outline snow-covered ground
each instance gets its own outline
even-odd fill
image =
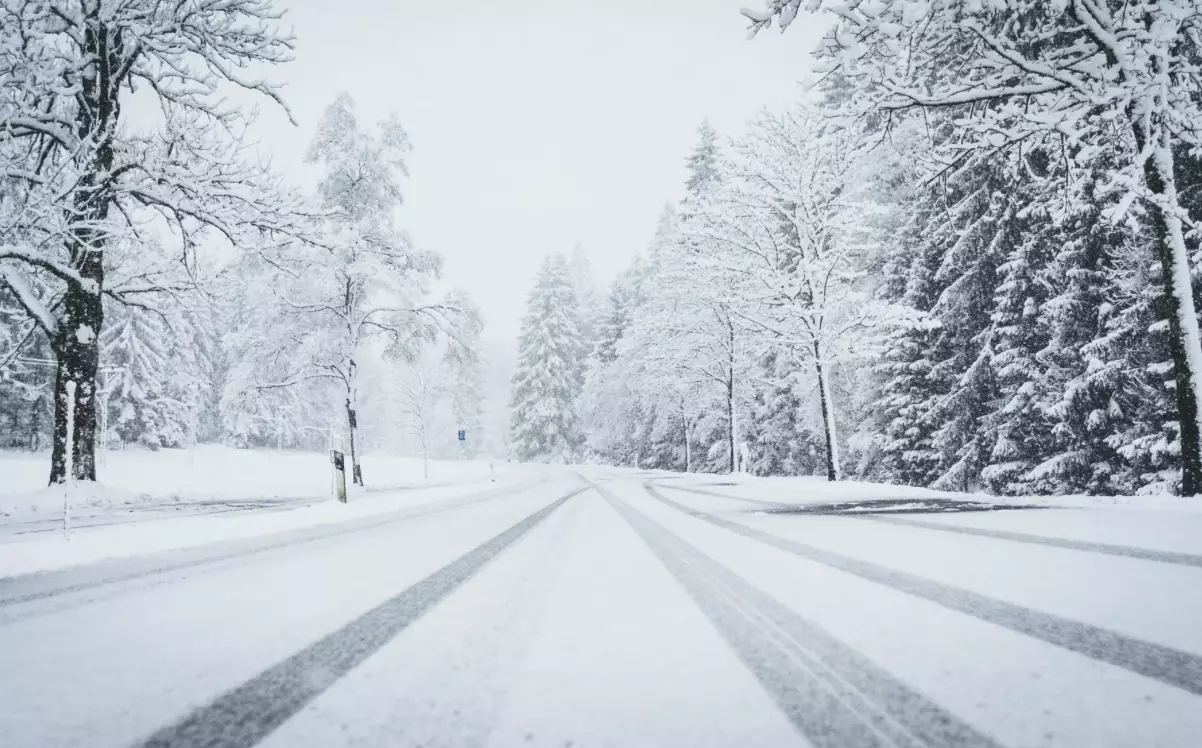
[[[528,484],[509,474],[498,480],[482,478],[427,488],[373,492],[356,495],[345,505],[328,498],[317,501],[284,505],[250,504],[235,509],[171,512],[136,510],[115,519],[110,513],[77,518],[67,532],[58,518],[48,523],[21,523],[0,535],[0,578],[91,563],[101,560],[143,555],[361,521],[420,510],[434,503],[501,491]],[[32,530],[21,531],[32,524]]]
[[[521,479],[510,464],[481,461],[429,462],[429,479],[420,458],[372,454],[364,459],[366,491],[352,486],[348,505],[332,501],[330,466],[325,454],[206,446],[185,450],[133,450],[109,453],[100,473],[103,483],[44,487],[48,455],[0,451],[0,577],[77,565],[118,557],[135,556],[357,520],[510,484]]]
[[[644,477],[668,485],[689,486],[756,500],[787,504],[812,504],[833,502],[914,499],[968,500],[1002,505],[1029,504],[1058,507],[1103,508],[1162,511],[1178,513],[1202,513],[1202,501],[1165,494],[1129,496],[1038,496],[1002,497],[985,494],[963,494],[923,488],[848,480],[831,483],[821,477],[811,476],[766,478],[743,474],[735,475],[685,474],[648,471]]]
[[[77,487],[71,497],[73,510],[106,509],[152,504],[275,498],[319,500],[330,495],[331,467],[326,453],[259,449],[238,449],[214,445],[204,445],[191,448],[152,451],[136,448],[101,453],[97,487]],[[364,477],[369,491],[440,484],[491,477],[510,469],[509,463],[484,461],[429,461],[429,478],[424,477],[422,458],[371,452],[363,458]],[[0,517],[62,513],[63,490],[45,488],[49,467],[49,453],[0,451]]]
[[[815,480],[677,476],[598,467],[515,466],[499,479],[369,493],[344,506],[330,503],[279,511],[141,520],[33,539],[0,539],[0,568],[17,568],[36,546],[50,558],[134,548],[138,557],[0,580],[0,735],[20,746],[459,746],[886,746],[1157,746],[1196,748],[1202,717],[1202,513],[1169,511],[1142,502],[1138,513],[1110,505],[1020,508],[968,503],[963,496]],[[920,512],[841,511],[840,504],[893,500]],[[148,554],[172,538],[186,538],[188,550]]]

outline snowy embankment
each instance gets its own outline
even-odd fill
[[[79,512],[185,504],[218,500],[305,499],[320,500],[330,496],[331,468],[327,455],[316,452],[234,449],[213,444],[184,449],[109,451],[98,456],[100,486],[73,486],[71,497],[72,512]],[[0,451],[0,519],[37,518],[63,512],[63,488],[46,488],[49,460],[48,453]],[[364,473],[369,491],[418,487],[487,478],[512,466],[502,462],[491,468],[488,461],[429,461],[429,479],[424,478],[422,458],[375,453],[364,456]]]
[[[998,505],[1032,505],[1067,508],[1110,508],[1195,513],[1202,513],[1202,500],[1162,494],[1131,496],[1036,496],[1006,497],[980,493],[968,494],[897,485],[848,480],[832,483],[818,476],[778,477],[761,477],[746,475],[682,474],[656,471],[645,476],[653,482],[666,486],[685,486],[765,502],[801,505],[849,502],[894,501],[904,499],[926,500],[933,499],[981,502]]]
[[[65,533],[60,522],[49,532],[40,531],[7,537],[0,542],[0,578],[81,565],[106,560],[184,549],[214,543],[289,532],[411,510],[419,512],[428,505],[486,492],[516,489],[537,479],[526,481],[518,474],[510,473],[494,481],[484,478],[420,489],[385,491],[354,496],[346,505],[327,499],[309,504],[295,505],[283,512],[261,507],[244,512],[190,513],[168,517],[146,516],[138,512],[128,521],[75,528]]]
[[[363,461],[368,491],[352,490],[348,505],[332,500],[330,466],[324,454],[202,447],[188,450],[111,452],[100,474],[107,483],[44,487],[47,456],[0,451],[0,577],[79,565],[111,558],[134,556],[338,523],[404,510],[483,491],[521,484],[528,474],[514,471],[511,465],[482,461],[430,462],[430,478],[424,478],[421,458],[370,455]],[[64,527],[64,501],[70,506]]]

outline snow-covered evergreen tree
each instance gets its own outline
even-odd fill
[[[721,179],[719,161],[722,154],[716,130],[712,127],[707,119],[702,122],[697,131],[698,141],[686,160],[686,165],[689,175],[686,182],[687,200],[710,192]]]
[[[553,254],[544,259],[529,297],[518,343],[517,370],[513,377],[510,404],[510,450],[517,459],[566,462],[572,459],[581,443],[576,414],[576,399],[582,385],[583,370],[577,301],[574,280],[563,255]]]
[[[185,405],[169,396],[167,382],[171,373],[169,351],[170,330],[164,319],[157,314],[134,308],[117,307],[110,316],[110,322],[101,335],[102,360],[110,369],[103,382],[108,392],[110,428],[122,442],[140,444],[156,449],[162,445],[182,442],[184,437]]]
[[[996,163],[999,153],[1018,160],[1046,148],[1055,158],[1083,171],[1106,170],[1108,183],[1123,196],[1106,218],[1114,221],[1128,217],[1137,201],[1147,211],[1148,259],[1159,263],[1162,315],[1166,324],[1177,414],[1175,427],[1183,495],[1202,494],[1202,337],[1194,295],[1195,276],[1187,235],[1200,229],[1194,202],[1180,186],[1192,177],[1198,140],[1194,124],[1202,117],[1202,96],[1197,95],[1197,61],[1202,55],[1202,18],[1189,0],[1102,1],[1049,3],[1035,0],[1008,3],[1003,13],[989,3],[915,3],[908,0],[885,0],[848,7],[836,0],[820,0],[806,4],[808,11],[837,10],[817,55],[825,69],[839,71],[839,79],[855,92],[840,104],[845,114],[879,120],[882,114],[897,116],[919,109],[951,113],[956,136],[934,143],[947,171],[958,172],[974,161]],[[756,31],[777,20],[786,27],[796,19],[802,0],[769,0],[767,11],[745,10]],[[957,472],[974,470],[965,460],[979,463],[985,444],[970,447],[963,418],[958,428],[941,427],[945,449],[959,442]],[[972,362],[972,381],[982,385],[989,377],[983,357]],[[960,407],[976,406],[980,398],[961,385]]]
[[[597,340],[597,330],[603,311],[603,301],[598,291],[596,281],[589,258],[579,242],[574,248],[569,260],[569,267],[573,280],[573,284],[579,310],[580,342],[581,349],[580,360],[584,363],[593,354]]]

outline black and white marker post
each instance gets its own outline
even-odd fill
[[[347,503],[347,496],[344,453],[331,449],[334,480],[333,480],[335,496],[339,502]]]

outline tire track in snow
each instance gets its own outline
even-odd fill
[[[907,517],[866,514],[848,515],[858,519],[946,532],[950,532],[1080,551],[1188,566],[1202,567],[1202,556],[1180,552],[1162,551],[1105,543],[1050,537],[1012,531],[952,525]]]
[[[206,516],[239,512],[252,513],[264,513],[274,511],[284,511],[309,506],[323,501],[325,497],[308,497],[285,503],[250,505],[245,503],[225,502],[220,505],[207,504],[147,505],[128,510],[130,514],[145,516],[130,516],[107,514],[85,516],[81,518],[71,517],[71,531],[93,528],[115,526],[184,518],[196,516]],[[0,537],[58,533],[62,533],[63,523],[61,518],[8,523],[0,527]]]
[[[808,621],[604,489],[594,487],[627,522],[677,580],[802,735],[818,748],[875,748],[879,746],[991,747],[999,745],[816,625]]]
[[[570,498],[588,489],[583,486],[558,499],[410,587],[286,659],[136,744],[137,748],[248,748],[259,742],[296,713],[471,578],[492,559],[521,538]]]
[[[677,486],[666,486],[671,489],[710,496],[741,502],[770,509],[782,509],[793,508],[795,505],[779,502],[747,498],[736,496],[715,491],[691,487]]]
[[[1150,678],[1197,695],[1202,695],[1202,656],[1146,641],[1110,630],[993,598],[965,589],[943,584],[923,577],[857,559],[776,535],[691,508],[667,498],[647,482],[643,486],[652,497],[683,513],[735,533],[824,565],[926,600],[950,609]]]
[[[892,514],[876,514],[868,512],[830,513],[856,519],[923,528],[932,530],[958,533],[1011,541],[1043,545],[1051,547],[1189,566],[1202,567],[1202,555],[1179,552],[1155,550],[1123,545],[1052,537],[1020,532],[952,525]],[[678,486],[665,486],[673,490],[718,497],[774,508],[794,508],[790,504],[745,498],[692,487]]]
[[[260,537],[231,540],[132,558],[103,561],[90,565],[59,570],[33,573],[0,580],[0,624],[25,616],[9,616],[2,611],[6,607],[105,586],[218,563],[256,554],[294,546],[428,516],[530,488],[532,484],[522,483],[432,502],[407,509],[326,525],[304,528]]]

